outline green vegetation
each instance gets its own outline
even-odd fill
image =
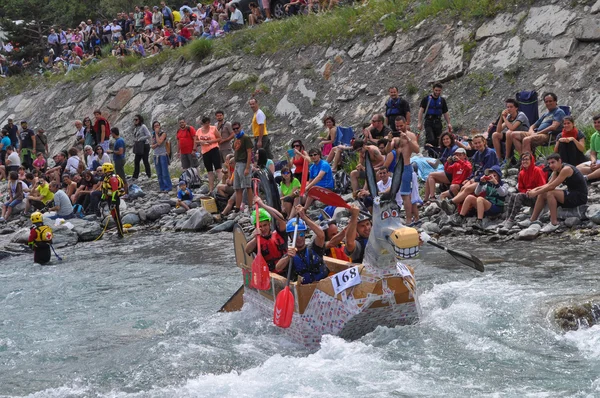
[[[427,2],[421,2],[414,0],[371,0],[364,6],[354,6],[339,7],[331,12],[291,17],[237,32],[218,40],[197,40],[182,48],[164,51],[157,56],[141,59],[134,57],[116,58],[109,56],[97,63],[75,71],[66,76],[62,75],[39,75],[19,76],[0,80],[0,89],[7,94],[12,94],[41,85],[51,85],[65,81],[89,81],[89,78],[109,70],[114,72],[125,73],[143,70],[180,57],[200,61],[205,59],[212,54],[221,57],[240,52],[257,55],[316,44],[325,45],[331,44],[335,41],[341,42],[354,37],[362,37],[366,40],[378,34],[387,34],[401,30],[407,30],[427,18],[438,17],[444,20],[459,18],[465,21],[475,18],[488,17],[521,3],[516,0],[431,0]],[[119,8],[121,0],[100,0],[109,9],[126,9],[130,7]],[[23,9],[21,0],[9,0],[16,10]],[[73,24],[82,19],[75,18]],[[464,45],[468,47],[474,45],[469,43]]]
[[[258,80],[258,76],[253,74],[242,80],[235,81],[230,84],[229,83],[228,89],[235,91],[240,91],[248,89],[252,86],[252,84],[257,82]]]
[[[473,51],[476,47],[477,46],[477,42],[473,39],[470,40],[462,44],[465,58],[468,61],[470,61],[473,55]]]
[[[417,93],[419,90],[418,86],[412,82],[408,82],[406,88],[406,94],[410,96],[411,96]]]
[[[468,75],[468,79],[475,85],[477,86],[480,96],[483,97],[487,95],[491,89],[491,84],[494,79],[494,74],[491,72],[484,73],[480,72],[475,72]]]

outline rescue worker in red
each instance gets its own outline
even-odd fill
[[[275,272],[275,266],[278,260],[284,256],[287,252],[287,234],[285,233],[286,227],[286,222],[283,216],[280,212],[264,203],[257,195],[254,199],[254,203],[259,205],[259,224],[256,229],[254,236],[247,244],[245,249],[247,254],[256,253],[257,248],[256,235],[260,233],[261,239],[261,252],[268,265],[271,272]],[[252,224],[255,225],[256,221],[256,210],[251,213]],[[276,230],[272,232],[271,224],[272,218],[275,218],[276,224]],[[284,275],[287,270],[280,272]]]
[[[50,227],[43,224],[43,215],[39,212],[33,212],[30,217],[32,224],[28,241],[28,245],[34,250],[34,262],[41,265],[47,264],[50,261],[51,257],[50,245],[52,244],[53,235]]]
[[[102,170],[104,174],[104,178],[102,184],[102,193],[101,200],[107,202],[112,216],[116,224],[119,238],[122,238],[124,233],[119,208],[120,202],[120,198],[125,192],[123,180],[114,172],[114,165],[111,163],[104,163],[102,166]]]

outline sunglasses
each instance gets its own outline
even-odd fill
[[[236,130],[240,130],[240,127],[234,127],[231,129]]]
[[[297,237],[299,237],[304,238],[305,236],[305,232],[302,232],[298,231],[297,233]]]
[[[293,145],[294,148],[299,147],[297,148],[301,147],[299,144],[297,144]]]
[[[283,172],[280,174],[284,175],[288,175],[291,173],[289,172]]]

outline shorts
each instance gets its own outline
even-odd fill
[[[28,199],[29,203],[30,206],[38,210],[41,210],[45,208],[47,206],[42,201],[34,199]],[[51,205],[50,207],[52,207]]]
[[[559,202],[559,206],[563,208],[574,208],[586,204],[588,200],[587,194],[565,190],[564,193],[564,201],[561,205]]]
[[[444,171],[446,177],[448,181],[450,181],[451,184],[452,182],[452,178],[453,178],[452,174],[448,173]]]
[[[294,204],[293,203],[295,199],[295,198],[291,196],[287,196],[283,198],[283,202],[288,203]]]
[[[234,173],[233,188],[237,190],[239,189],[252,188],[251,179],[251,172],[245,177],[244,173],[246,166],[246,162],[237,162],[235,165]]]
[[[192,156],[195,156],[192,154],[181,154],[180,157],[182,169],[186,170],[187,169],[192,167]]]
[[[491,205],[490,209],[489,209],[484,212],[484,216],[494,216],[500,214],[502,214],[504,210],[504,207],[501,207],[495,204],[491,204]]]
[[[216,147],[202,155],[205,168],[206,168],[207,172],[212,172],[221,169],[221,155],[218,147]]]
[[[270,9],[270,0],[263,0],[261,2],[264,10],[269,9]]]
[[[547,145],[549,141],[549,135],[545,133],[540,134],[530,135],[529,136],[532,145],[536,146]]]
[[[115,169],[116,174],[125,182],[126,181],[126,177],[125,173],[124,168],[126,161],[124,158],[122,159],[113,159],[113,161]]]
[[[22,202],[22,200],[15,200],[11,201],[8,201],[4,203],[4,206],[7,207],[13,208]]]
[[[412,177],[413,169],[411,165],[404,165],[404,167],[402,175],[402,180],[400,188],[400,195],[404,196],[409,195],[412,193]]]

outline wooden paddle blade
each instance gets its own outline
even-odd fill
[[[274,311],[273,323],[277,326],[283,328],[288,328],[291,324],[294,311],[294,297],[291,291],[287,285],[277,296],[275,304]]]
[[[308,196],[323,203],[327,205],[331,205],[337,207],[350,208],[351,206],[345,201],[336,193],[330,190],[322,187],[314,186],[308,190]]]
[[[266,290],[270,289],[270,276],[268,264],[266,262],[259,249],[258,253],[254,260],[252,264],[252,279],[251,286],[259,290]]]
[[[302,177],[300,193],[300,196],[304,196],[306,189],[309,171],[309,165],[307,161],[305,160],[303,164]]]

